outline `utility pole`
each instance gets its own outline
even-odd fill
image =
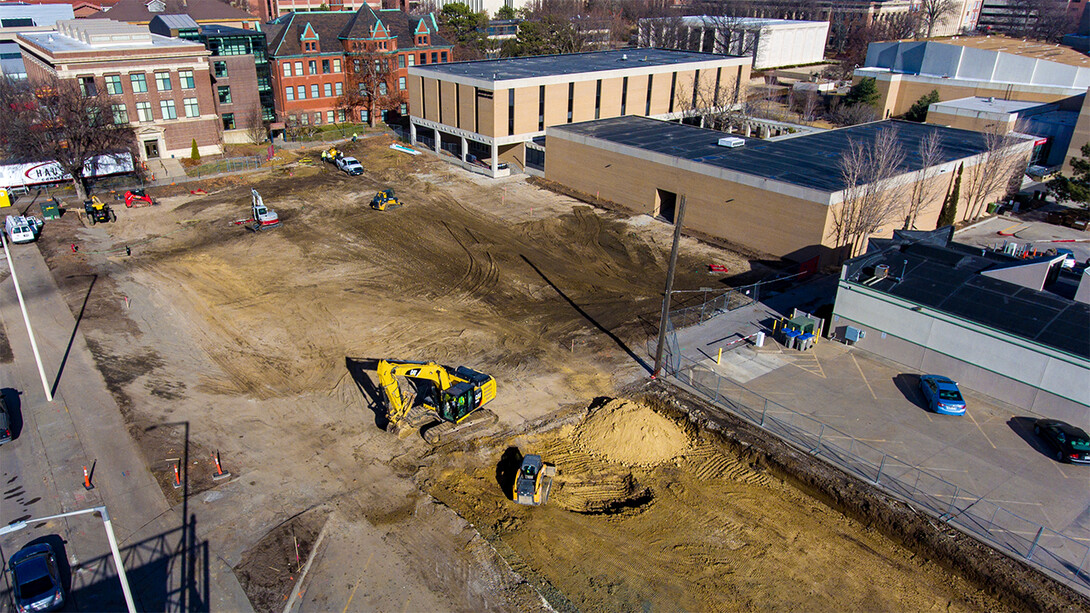
[[[676,217],[672,248],[667,273],[665,291],[660,319],[659,331],[656,351],[654,368],[652,378],[657,377],[662,369],[662,364],[671,297],[679,248],[680,239],[685,208],[686,198],[683,194],[680,199]]]

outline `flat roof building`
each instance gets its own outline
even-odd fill
[[[742,102],[740,85],[749,81],[750,58],[658,49],[632,49],[587,53],[496,59],[409,68],[410,140],[459,159],[463,166],[494,177],[507,174],[500,164],[508,164],[540,173],[544,171],[544,136],[547,127],[604,118],[633,115],[672,119],[694,115],[706,105],[728,108]]]
[[[67,80],[77,80],[87,96],[108,96],[113,101],[115,122],[133,125],[140,155],[144,159],[174,156],[189,157],[194,139],[202,155],[222,153],[219,119],[216,113],[207,58],[209,53],[202,44],[151,34],[146,27],[100,19],[84,19],[57,22],[57,31],[19,34],[18,40],[30,80],[56,77]]]
[[[686,198],[685,228],[762,253],[785,258],[813,267],[838,262],[847,249],[837,241],[834,229],[836,212],[850,195],[840,164],[846,152],[856,145],[869,151],[882,131],[893,130],[905,157],[888,186],[904,185],[919,179],[926,184],[926,198],[915,219],[916,227],[934,227],[946,193],[962,163],[968,177],[989,149],[984,134],[911,122],[886,121],[815,133],[777,141],[748,140],[705,129],[639,117],[620,117],[548,128],[546,142],[548,154],[545,178],[589,196],[673,222],[679,198]],[[931,133],[940,137],[941,150],[938,163],[925,167],[917,144]],[[905,215],[893,214],[871,236],[887,236],[905,222]],[[1033,139],[1017,139],[1007,154],[1028,157]],[[997,189],[988,201],[1001,197],[1003,189]]]
[[[1085,424],[1090,416],[1090,305],[1073,299],[1080,284],[1090,287],[1090,274],[1077,275],[1063,270],[1063,255],[1025,259],[952,242],[952,227],[927,232],[896,232],[892,239],[872,239],[867,253],[846,262],[842,269],[830,329],[832,335],[919,371],[945,374],[969,387],[1043,415]]]

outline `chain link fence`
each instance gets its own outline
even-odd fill
[[[903,500],[908,501],[921,510],[1051,574],[1084,593],[1090,593],[1090,543],[1053,530],[1027,519],[923,469],[907,464],[829,425],[784,406],[719,375],[707,366],[680,354],[673,326],[668,323],[668,338],[675,337],[665,344],[665,369],[668,376],[686,385],[715,404],[777,436],[801,450],[823,459]]]

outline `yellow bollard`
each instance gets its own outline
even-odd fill
[[[723,349],[719,348],[717,360],[717,365],[721,365],[721,360]]]

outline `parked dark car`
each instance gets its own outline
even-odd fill
[[[1037,419],[1034,426],[1034,432],[1046,442],[1055,452],[1056,461],[1073,463],[1090,464],[1090,436],[1082,429],[1058,420],[1050,419]]]
[[[951,415],[964,415],[966,408],[966,404],[956,383],[947,377],[936,375],[921,375],[920,380],[920,387],[923,395],[928,404],[928,408],[938,414]]]
[[[12,421],[10,413],[2,394],[0,394],[0,444],[6,443],[11,441],[13,436],[12,431]]]
[[[54,549],[47,543],[40,543],[25,547],[10,557],[9,564],[9,572],[11,576],[12,593],[15,609],[19,613],[23,613],[59,610],[65,603],[65,591],[60,579],[60,574]]]

